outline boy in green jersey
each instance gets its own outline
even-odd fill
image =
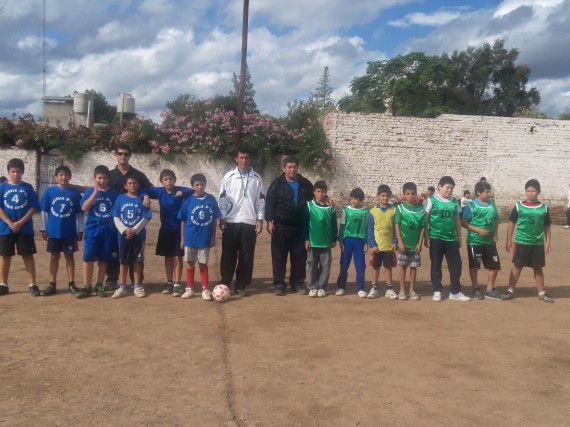
[[[365,252],[369,249],[366,241],[367,235],[367,223],[369,214],[367,209],[363,207],[364,193],[361,188],[354,188],[350,194],[350,205],[343,208],[340,221],[339,240],[339,246],[341,250],[341,264],[339,276],[337,280],[337,290],[335,295],[340,296],[345,295],[346,289],[348,271],[353,255],[356,272],[356,288],[358,296],[362,298],[366,298],[368,294],[364,291],[364,278],[366,266],[365,259]]]
[[[467,249],[469,264],[469,272],[473,289],[472,299],[479,300],[486,298],[497,300],[504,300],[503,296],[494,288],[496,278],[501,268],[500,261],[496,246],[498,238],[499,213],[494,203],[491,199],[491,185],[481,180],[475,187],[476,199],[468,203],[463,210],[462,226],[468,230],[467,241]],[[487,286],[483,297],[480,292],[477,278],[481,263],[488,272]]]
[[[325,181],[317,181],[314,185],[314,199],[307,203],[308,207],[308,214],[305,218],[305,247],[309,254],[309,280],[308,287],[310,297],[323,297],[327,295],[325,290],[329,280],[331,265],[331,248],[335,248],[338,237],[338,230],[335,209],[331,206],[327,204],[327,186]]]
[[[461,210],[460,206],[452,195],[455,183],[451,176],[443,176],[438,183],[437,194],[430,196],[425,205],[426,221],[428,228],[428,235],[427,244],[430,250],[431,268],[431,279],[434,290],[433,301],[440,302],[442,298],[442,263],[445,255],[450,275],[450,290],[449,299],[459,301],[470,301],[469,297],[464,295],[461,291],[460,279],[462,267],[462,262],[459,251],[461,244],[461,223],[459,214]]]
[[[530,179],[525,185],[526,201],[517,202],[510,215],[506,247],[507,252],[513,251],[513,265],[509,279],[509,287],[504,299],[512,299],[514,295],[514,289],[519,278],[523,267],[529,267],[533,269],[539,299],[548,303],[554,303],[552,297],[545,292],[543,268],[545,264],[545,254],[549,254],[551,250],[551,233],[550,226],[551,222],[548,207],[537,199],[541,191],[540,183],[535,179]],[[516,232],[513,244],[513,234],[516,224]]]
[[[406,300],[405,285],[407,268],[410,267],[410,290],[409,294],[411,299],[416,300],[420,300],[420,295],[415,292],[415,284],[417,272],[417,267],[421,266],[421,258],[420,253],[422,249],[425,232],[425,212],[422,205],[417,203],[417,187],[415,183],[411,182],[406,182],[403,186],[403,202],[397,206],[395,217],[395,229],[398,242],[398,263],[401,267],[400,272],[400,289],[398,299]]]

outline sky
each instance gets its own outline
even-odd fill
[[[553,117],[570,111],[570,56],[567,51],[570,41],[570,0],[424,0],[249,0],[248,64],[256,93],[255,99],[261,113],[278,116],[287,114],[287,102],[306,99],[317,86],[325,66],[329,67],[333,96],[337,101],[348,93],[351,79],[364,74],[367,62],[386,59],[416,51],[439,54],[504,39],[507,47],[520,49],[518,64],[526,64],[533,70],[528,87],[538,87],[542,98],[540,109]],[[46,0],[45,79],[47,96],[64,96],[90,89],[102,92],[111,105],[116,105],[119,93],[131,93],[136,101],[136,112],[158,121],[166,103],[185,93],[201,98],[228,94],[232,89],[232,76],[240,71],[243,0]],[[0,117],[32,113],[39,118],[42,113],[44,46],[42,0],[0,0]]]

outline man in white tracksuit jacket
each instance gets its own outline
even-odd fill
[[[257,235],[262,231],[265,206],[265,198],[261,176],[250,167],[250,151],[244,147],[240,147],[236,155],[237,167],[226,174],[223,179],[220,192],[219,204],[224,219],[219,224],[222,231],[222,252],[220,265],[221,283],[231,288],[231,283],[234,273],[236,277],[234,290],[240,296],[246,296],[246,287],[251,283],[253,270],[256,239]]]

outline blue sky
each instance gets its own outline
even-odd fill
[[[570,0],[484,0],[480,1],[362,0],[250,0],[250,18],[248,62],[256,92],[256,102],[263,113],[278,115],[286,113],[286,103],[306,96],[316,86],[325,66],[329,67],[336,100],[348,93],[349,81],[363,73],[367,62],[416,51],[438,54],[504,38],[507,46],[520,48],[519,63],[525,63],[533,69],[530,85],[538,87],[542,96],[541,109],[554,117],[570,110],[570,55],[566,54],[570,39]],[[232,73],[239,73],[243,0],[97,0],[47,0],[47,95],[61,96],[88,89],[100,90],[112,105],[120,92],[132,93],[136,100],[136,111],[157,120],[166,103],[183,93],[206,97],[230,92]],[[0,0],[0,117],[30,112],[41,116],[42,76],[42,2],[35,0]]]

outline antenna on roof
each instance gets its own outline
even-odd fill
[[[46,0],[43,0],[43,17],[42,40],[43,60],[42,67],[43,65],[42,82],[42,99],[46,97],[46,65],[47,61],[46,40]],[[44,119],[45,117],[45,102],[43,102],[43,111],[42,113]]]

